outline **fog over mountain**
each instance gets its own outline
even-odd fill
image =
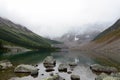
[[[64,34],[69,32],[67,31],[73,31],[83,33],[88,30],[103,30],[107,28],[120,18],[120,0],[0,0],[0,16],[11,20],[14,22],[25,26],[34,32],[46,37],[50,37],[50,38],[62,36]]]

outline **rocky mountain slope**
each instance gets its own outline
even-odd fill
[[[50,48],[51,46],[51,44],[56,43],[57,43],[59,42],[48,39],[42,37],[34,33],[25,27],[21,25],[13,23],[12,21],[5,19],[0,17],[0,45],[1,47],[3,46],[7,46],[5,45],[10,46],[8,45],[14,46],[18,46],[30,49],[35,49]],[[3,48],[0,48],[1,49]]]
[[[89,51],[93,51],[91,52],[97,53],[109,58],[110,59],[120,63],[120,58],[119,60],[120,56],[120,20],[117,20],[115,24],[114,24],[110,27],[101,33],[96,37],[89,43],[81,47],[79,47],[80,50]]]
[[[97,36],[93,41],[98,42],[103,42],[107,41],[109,43],[113,42],[119,39],[120,39],[120,20],[118,20],[115,24],[104,31]]]
[[[65,34],[61,37],[60,38],[56,38],[55,40],[63,42],[64,44],[70,48],[76,47],[84,44],[87,43],[96,37],[100,32],[98,31],[88,31],[90,32],[86,32],[82,34],[80,32],[79,34],[74,32],[69,33],[71,32]]]

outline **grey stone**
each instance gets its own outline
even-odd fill
[[[39,75],[38,74],[38,70],[32,70],[31,72],[31,76]]]
[[[61,72],[67,72],[68,65],[66,64],[60,64],[58,68],[58,71]]]
[[[94,79],[97,80],[120,80],[120,77],[119,76],[115,76],[117,73],[110,75],[108,75],[104,73],[100,74],[97,78]]]
[[[31,73],[31,75],[39,74],[38,73],[38,69],[35,67],[31,65],[20,64],[22,65],[18,65],[14,70],[14,72],[19,73]]]
[[[73,67],[77,66],[77,63],[73,62],[71,62],[70,64],[69,62],[69,66]]]
[[[54,67],[56,66],[56,61],[52,56],[48,56],[44,59],[43,63],[45,68]]]
[[[114,67],[104,66],[98,64],[94,64],[90,66],[90,68],[92,71],[99,72],[109,73],[118,72],[117,68]]]
[[[78,75],[71,75],[71,80],[80,80],[80,76]]]
[[[52,68],[46,68],[46,72],[51,72],[55,70]]]
[[[73,72],[69,70],[69,71],[66,72],[69,74],[71,74]]]

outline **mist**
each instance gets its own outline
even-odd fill
[[[29,29],[38,34],[42,36],[53,38],[55,37],[59,37],[66,33],[70,31],[80,32],[80,33],[84,32],[88,30],[101,30],[101,31],[105,29],[111,25],[117,20],[120,18],[120,0],[0,0],[0,16],[11,20],[16,23],[19,24],[26,26]]]

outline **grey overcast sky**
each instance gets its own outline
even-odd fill
[[[120,18],[120,0],[0,0],[0,16],[6,18],[7,18],[15,22],[23,25],[27,27],[36,33],[43,36],[57,37],[62,35],[70,30],[75,29],[79,29],[81,33],[81,31],[87,29],[86,27],[92,28],[92,26],[86,26],[84,25],[93,24],[100,24],[105,23],[108,25],[109,25],[113,24],[116,20]],[[104,29],[104,26],[103,27]]]

